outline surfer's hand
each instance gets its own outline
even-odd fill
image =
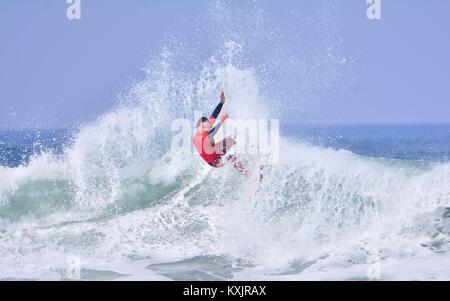
[[[225,114],[221,117],[221,119],[220,123],[223,124],[229,117],[229,116],[227,113]]]
[[[220,99],[221,103],[225,103],[225,96],[224,91],[222,91],[220,97]]]

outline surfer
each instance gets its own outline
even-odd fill
[[[232,155],[225,156],[227,153],[236,143],[235,139],[231,137],[225,137],[222,141],[215,143],[214,137],[225,122],[229,118],[228,114],[224,114],[221,118],[219,123],[214,127],[212,127],[220,113],[225,102],[225,95],[223,90],[220,96],[220,102],[215,109],[209,119],[205,117],[200,118],[197,123],[197,131],[193,138],[193,142],[196,149],[204,160],[206,162],[212,167],[217,168],[224,166],[227,162],[233,164],[233,167],[246,176],[250,175],[249,171],[245,169],[242,163],[236,156]]]

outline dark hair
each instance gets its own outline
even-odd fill
[[[198,120],[196,128],[197,127],[198,128],[201,123],[208,121],[209,120],[205,117],[202,117]]]

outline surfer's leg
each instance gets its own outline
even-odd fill
[[[223,157],[236,143],[235,139],[231,137],[228,137],[223,139],[223,140],[216,144],[216,152],[220,153]],[[234,155],[228,155],[225,159],[225,160],[230,163],[234,165],[232,166],[237,169],[237,170],[245,175],[249,176],[250,174],[247,169],[243,166],[242,162]]]
[[[248,170],[244,167],[242,163],[237,157],[233,155],[230,155],[226,157],[226,161],[232,163],[234,168],[238,170],[238,171],[247,176],[251,175],[250,174]]]
[[[223,139],[223,140],[216,144],[216,150],[215,150],[217,154],[225,155],[236,143],[235,139],[231,137],[227,137]]]

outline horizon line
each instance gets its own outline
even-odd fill
[[[415,123],[411,122],[400,123],[388,122],[373,122],[364,123],[360,122],[356,123],[307,123],[285,122],[280,122],[280,126],[291,126],[293,125],[303,127],[335,127],[358,126],[450,126],[450,122],[419,122]],[[0,131],[61,131],[76,130],[84,127],[82,124],[77,126],[61,127],[38,127],[34,128],[30,127],[29,128],[11,127],[10,128],[4,127],[0,127]]]

